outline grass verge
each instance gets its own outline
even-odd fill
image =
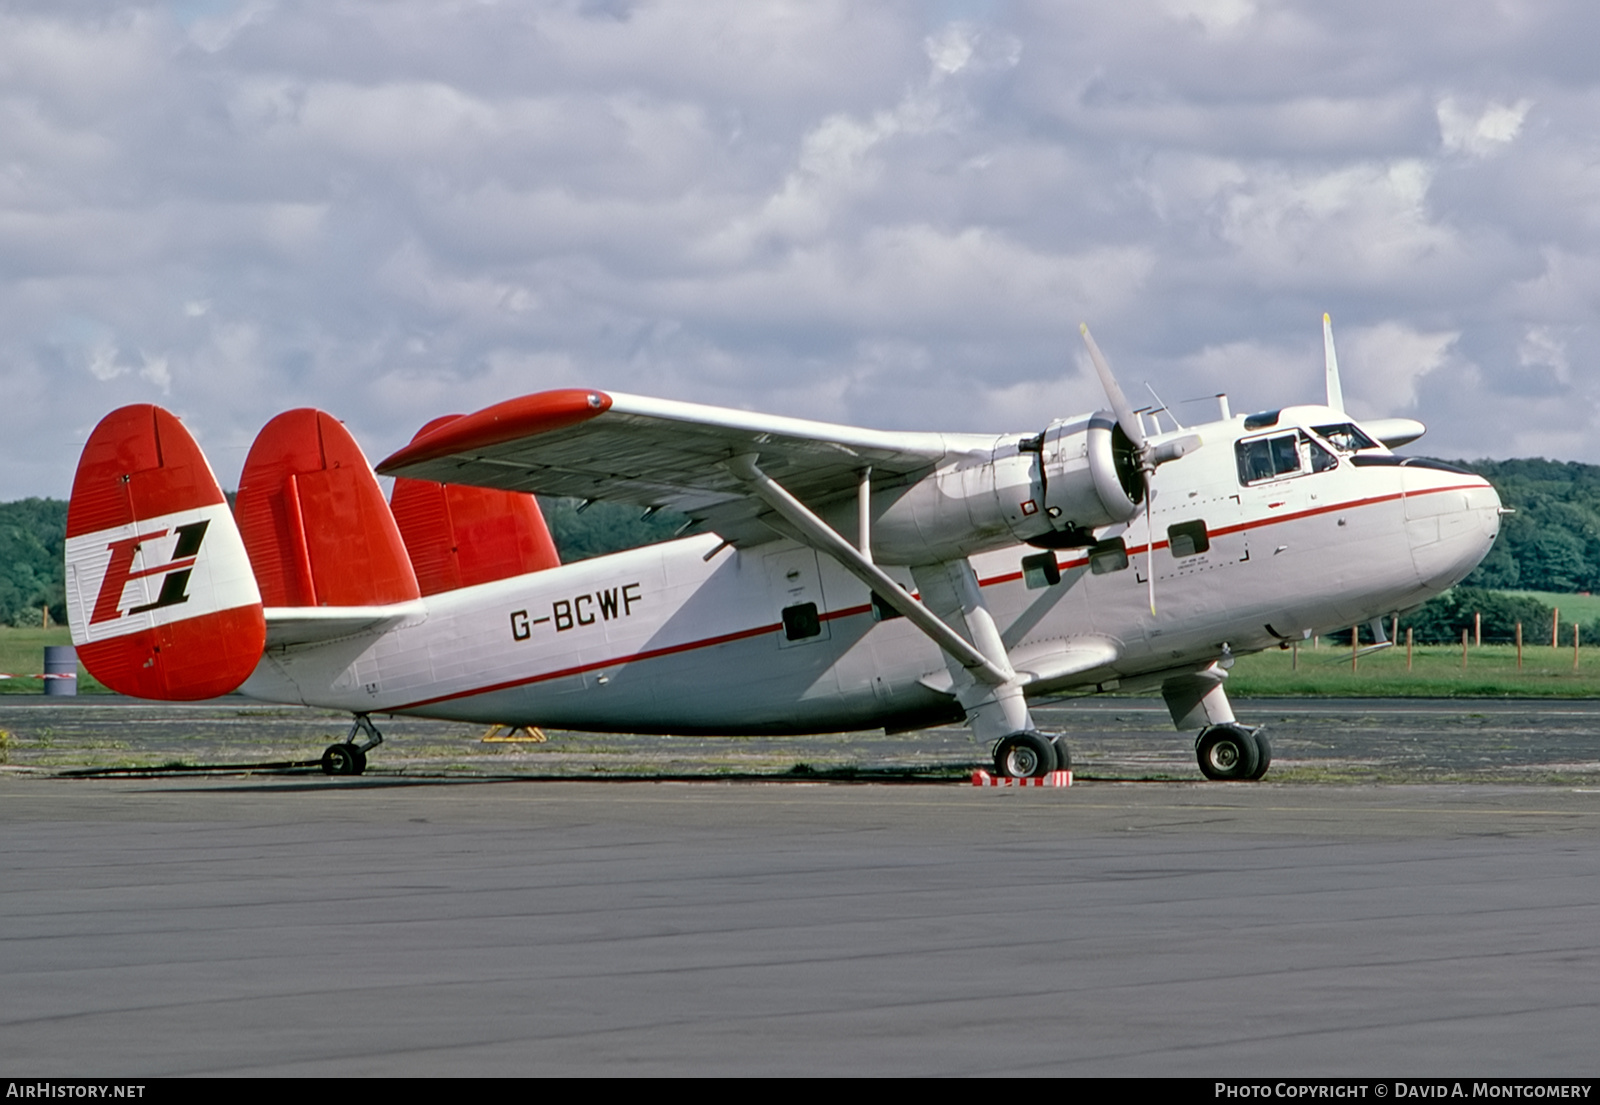
[[[1275,650],[1237,659],[1227,685],[1230,696],[1427,697],[1585,698],[1600,695],[1600,649],[1582,649],[1575,671],[1572,646],[1558,647],[1524,645],[1520,669],[1515,645],[1486,645],[1469,649],[1464,665],[1461,646],[1417,646],[1411,651],[1409,668],[1407,650],[1403,644],[1358,658],[1353,671],[1349,651],[1303,646],[1297,651]]]

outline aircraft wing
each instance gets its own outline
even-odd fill
[[[797,497],[815,506],[856,493],[862,471],[870,466],[875,484],[925,474],[954,454],[992,451],[994,436],[877,431],[709,406],[582,389],[565,389],[515,398],[447,423],[415,440],[377,466],[380,474],[593,500],[612,500],[682,512],[737,544],[757,544],[774,535],[755,519],[767,509],[724,464],[729,458],[757,452],[763,470]]]

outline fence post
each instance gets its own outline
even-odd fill
[[[1406,632],[1407,662],[1407,669],[1408,673],[1412,671],[1413,628],[1409,625]]]
[[[1352,626],[1352,651],[1351,656],[1352,672],[1356,671],[1358,666],[1359,648],[1359,626]]]
[[[1579,669],[1579,646],[1580,628],[1578,622],[1573,622],[1573,671],[1576,673]]]
[[[1481,647],[1481,612],[1474,611],[1474,631],[1473,647]]]
[[[1552,648],[1558,647],[1559,607],[1554,607],[1552,613]]]
[[[1522,624],[1519,620],[1515,627],[1515,641],[1516,645],[1517,669],[1519,673],[1522,669],[1522,651],[1523,645]]]
[[[1464,672],[1467,666],[1468,651],[1469,631],[1464,627],[1461,634],[1461,667]]]

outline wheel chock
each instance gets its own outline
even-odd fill
[[[1068,787],[1072,785],[1073,775],[1070,770],[1056,770],[1039,777],[1015,778],[999,776],[982,769],[976,769],[972,775],[972,785],[982,787]]]

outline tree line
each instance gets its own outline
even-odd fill
[[[1486,637],[1508,640],[1520,620],[1526,640],[1549,640],[1552,608],[1529,597],[1497,593],[1508,589],[1571,593],[1600,591],[1600,465],[1532,459],[1499,461],[1451,462],[1487,477],[1513,512],[1503,519],[1501,534],[1483,563],[1458,588],[1402,618],[1402,634],[1409,624],[1417,641],[1455,641],[1479,613]],[[52,623],[65,623],[63,568],[66,503],[60,500],[33,498],[0,504],[0,624],[39,626],[46,606]],[[564,563],[670,539],[687,519],[666,511],[647,516],[638,508],[620,504],[541,498],[541,506]],[[1600,643],[1600,624],[1580,630],[1583,638]]]

